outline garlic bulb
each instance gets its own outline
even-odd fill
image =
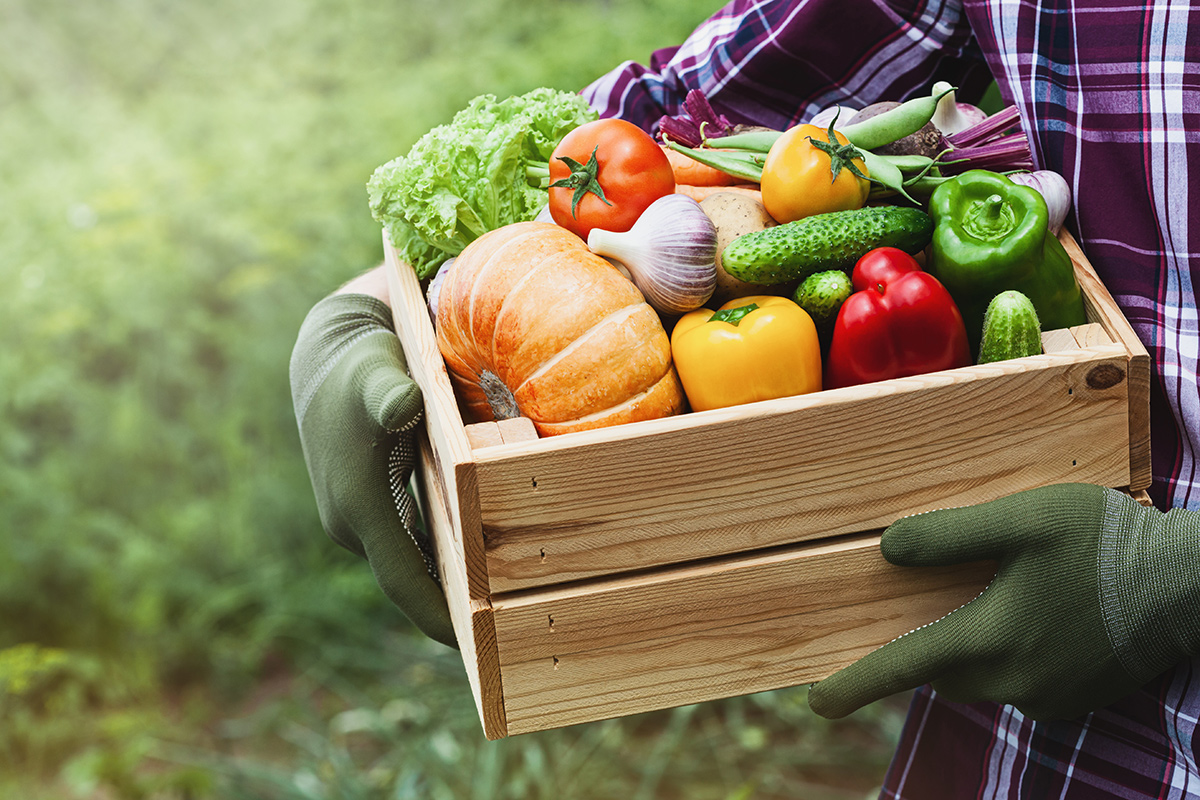
[[[592,253],[620,262],[628,271],[633,281],[653,308],[664,314],[682,314],[700,307],[712,296],[716,285],[716,230],[714,224],[696,201],[682,194],[671,194],[658,199],[644,211],[630,230],[623,233],[594,229],[589,234],[587,244]]]
[[[1057,235],[1063,224],[1072,204],[1072,191],[1066,180],[1059,173],[1049,170],[1037,170],[1027,173],[1014,173],[1007,176],[1015,183],[1032,187],[1042,195],[1047,204],[1048,216],[1048,230]]]

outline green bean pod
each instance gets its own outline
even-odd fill
[[[763,164],[765,160],[765,154],[754,152],[724,152],[701,148],[689,148],[668,140],[667,146],[692,158],[698,162],[715,168],[727,174],[757,183],[761,182]]]
[[[706,138],[704,143],[706,147],[738,150],[757,152],[765,154],[784,132],[781,131],[748,131],[748,132],[713,138]]]
[[[859,150],[871,181],[901,195],[912,202],[916,202],[908,193],[905,188],[905,177],[900,168],[887,158],[873,153],[867,150]]]
[[[911,99],[894,108],[862,121],[837,128],[851,143],[860,148],[873,149],[892,143],[921,129],[931,120],[941,97],[955,89],[951,88],[935,95],[928,95]]]
[[[923,174],[932,168],[937,162],[931,157],[920,155],[880,155],[878,157],[887,161],[906,175]]]

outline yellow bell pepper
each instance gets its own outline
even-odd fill
[[[822,377],[821,357],[816,326],[807,312],[788,298],[776,296],[750,296],[730,300],[715,312],[707,308],[696,309],[678,320],[671,335],[672,356],[691,408],[700,411],[811,392],[820,390]]]

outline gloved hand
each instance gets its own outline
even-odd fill
[[[1200,654],[1200,521],[1195,513],[1176,509],[1165,514],[1142,506],[1125,494],[1093,485],[1066,484],[1019,493],[977,506],[920,514],[897,521],[883,533],[881,549],[888,562],[903,566],[948,565],[988,559],[1000,562],[996,576],[980,596],[937,621],[902,636],[810,688],[809,703],[814,712],[829,718],[841,717],[874,700],[928,683],[948,700],[961,702],[992,701],[1013,705],[1033,719],[1073,718],[1113,702],[1190,655]]]
[[[367,294],[337,293],[319,302],[306,316],[292,354],[290,372],[293,401],[304,454],[323,526],[330,537],[342,546],[367,559],[382,590],[427,636],[450,646],[457,646],[445,598],[432,566],[424,533],[418,525],[413,500],[406,490],[415,462],[415,432],[423,411],[419,387],[407,376],[405,357],[392,326],[390,310],[383,302]]]

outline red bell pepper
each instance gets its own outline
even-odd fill
[[[970,365],[971,358],[963,317],[947,290],[934,276],[923,271],[911,256],[898,248],[882,247],[871,251],[860,258],[852,271],[852,283],[855,291],[842,305],[834,325],[826,367],[825,388],[836,388]]]

